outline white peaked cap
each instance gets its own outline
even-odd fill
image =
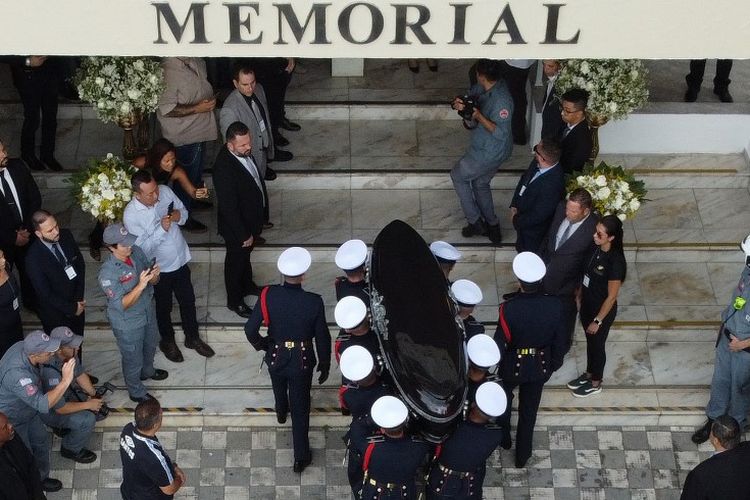
[[[501,358],[501,353],[495,341],[489,336],[485,334],[477,334],[470,338],[467,344],[467,351],[470,361],[475,365],[482,368],[489,368],[499,363]]]
[[[309,269],[311,262],[311,255],[306,249],[299,247],[290,247],[282,252],[277,261],[277,268],[283,275],[292,277],[302,275]]]
[[[459,251],[452,245],[444,241],[437,240],[431,243],[429,247],[432,253],[437,257],[445,260],[452,261],[456,261],[462,258],[462,253]]]
[[[343,376],[351,381],[356,382],[363,380],[372,373],[374,367],[374,363],[371,353],[365,348],[358,345],[354,345],[345,349],[340,359],[340,369]]]
[[[459,303],[473,306],[478,304],[482,301],[483,297],[482,291],[478,285],[472,281],[465,279],[458,279],[451,286],[451,290],[454,296]]]
[[[371,416],[376,425],[385,429],[391,429],[396,428],[405,423],[408,417],[408,410],[405,404],[399,399],[393,396],[382,396],[374,402],[371,408]]]
[[[539,256],[532,252],[522,252],[515,257],[512,264],[513,272],[519,280],[528,283],[534,283],[539,281],[546,275],[546,266]]]
[[[346,296],[336,304],[334,312],[335,321],[340,328],[346,329],[350,329],[354,328],[363,322],[367,314],[367,308],[364,302],[357,297],[351,296]]]
[[[335,257],[336,266],[345,271],[355,269],[364,264],[367,257],[367,246],[362,240],[356,239],[352,239],[341,245],[337,251]]]
[[[482,412],[491,417],[497,417],[505,413],[507,406],[507,397],[505,391],[498,383],[489,381],[480,385],[476,392],[475,399],[477,406]]]

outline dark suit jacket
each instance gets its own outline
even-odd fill
[[[580,171],[589,158],[593,147],[591,133],[586,120],[576,125],[566,137],[562,139],[565,127],[561,129],[559,138],[561,143],[562,151],[560,162],[565,173],[569,174],[575,171]]]
[[[33,234],[33,228],[31,220],[32,214],[41,208],[41,195],[38,187],[28,168],[19,159],[11,159],[6,167],[17,191],[23,218],[23,227]],[[17,225],[15,224],[13,215],[4,198],[0,200],[0,246],[9,262],[15,263],[16,246],[15,246]],[[13,196],[9,192],[7,196]]]
[[[221,148],[213,167],[213,179],[218,205],[218,231],[229,245],[240,244],[251,236],[256,237],[261,234],[263,223],[263,200],[262,193],[251,174],[247,170],[243,164],[230,152],[225,144]],[[262,176],[261,183],[265,186]]]
[[[707,459],[695,467],[687,476],[680,500],[748,500],[750,496],[750,474],[748,474],[748,464],[750,464],[750,442],[742,442],[733,449],[722,452]]]
[[[512,199],[511,206],[519,210],[513,219],[513,225],[517,233],[516,248],[519,252],[526,251],[537,252],[546,233],[557,206],[564,194],[564,174],[559,164],[555,166],[533,181],[529,183],[537,171],[538,163],[533,159],[529,167],[519,180]]]
[[[561,296],[571,296],[582,281],[586,257],[591,254],[594,246],[593,237],[598,217],[592,212],[579,228],[555,251],[556,235],[565,217],[565,204],[564,200],[558,206],[541,248],[541,255],[547,267],[546,273],[543,284],[545,293]]]
[[[548,98],[543,104],[542,109],[542,127],[541,136],[542,138],[551,137],[558,139],[565,124],[561,116],[561,108],[559,99],[556,95],[554,86]]]
[[[39,316],[46,330],[59,326],[68,324],[65,319],[74,316],[77,308],[77,302],[84,299],[85,279],[85,261],[71,232],[66,229],[61,229],[59,243],[68,262],[74,268],[77,275],[75,279],[69,280],[64,267],[39,238],[32,242],[26,256],[26,271],[37,295],[38,301],[37,307]]]

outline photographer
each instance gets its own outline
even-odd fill
[[[90,463],[96,460],[96,454],[85,448],[94,429],[96,417],[103,405],[103,399],[95,397],[96,392],[88,376],[79,362],[75,364],[73,381],[63,396],[48,413],[40,415],[43,422],[54,429],[61,429],[63,438],[60,451],[62,456],[80,463]],[[41,379],[44,392],[49,392],[62,382],[62,365],[70,359],[76,359],[84,337],[75,334],[67,327],[61,326],[53,329],[50,334],[50,338],[60,340],[60,348],[51,359],[41,367]]]
[[[461,230],[464,237],[487,235],[492,243],[499,244],[501,240],[499,221],[496,215],[490,187],[490,183],[501,164],[510,157],[513,145],[511,129],[511,118],[513,111],[513,103],[505,83],[500,81],[500,66],[498,60],[480,59],[476,64],[477,84],[472,86],[467,96],[457,97],[452,101],[452,108],[456,110],[463,119],[464,126],[472,131],[469,149],[451,171],[451,178],[468,224]]]

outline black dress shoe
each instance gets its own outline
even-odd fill
[[[710,435],[711,429],[714,420],[709,418],[704,425],[700,428],[692,435],[691,440],[696,444],[701,444],[707,441]]]
[[[65,448],[61,447],[60,452],[62,457],[70,459],[76,462],[85,464],[94,462],[97,458],[97,455],[93,452],[83,447],[79,452],[75,453]]]
[[[136,397],[130,396],[131,401],[138,403],[144,402],[151,399],[155,399],[153,396],[147,393],[145,396],[140,397]]]
[[[693,88],[688,88],[684,96],[684,101],[689,103],[694,102],[697,100],[699,89]]]
[[[264,178],[267,181],[272,181],[276,179],[277,177],[277,173],[269,166],[267,166]]]
[[[140,380],[150,380],[148,379],[159,381],[168,378],[168,372],[165,370],[159,369],[155,369],[154,373],[152,376],[143,378],[142,376]]]
[[[279,134],[274,136],[274,145],[277,147],[282,147],[286,146],[290,144],[289,140],[287,139],[283,136]]]
[[[98,384],[99,380],[98,377],[96,377],[90,374],[87,374],[92,385],[94,385]]]
[[[247,305],[243,303],[237,306],[228,306],[228,310],[229,309],[234,312],[240,316],[244,318],[249,318],[252,312],[252,308]]]
[[[277,422],[280,424],[285,424],[287,421],[287,416],[288,412],[286,411],[282,412],[278,411],[276,411]]]
[[[45,166],[36,156],[32,154],[33,155],[22,155],[22,159],[31,170],[37,171],[41,171],[45,170]]]
[[[295,473],[301,473],[306,467],[312,463],[312,454],[311,452],[307,459],[303,460],[296,460],[294,461],[293,470]]]
[[[198,354],[204,357],[209,358],[215,355],[215,351],[207,344],[199,338],[195,339],[190,339],[185,341],[185,347],[190,349],[194,349]]]
[[[285,162],[285,161],[289,161],[293,159],[293,155],[291,152],[283,150],[277,149],[275,151],[274,161]]]
[[[41,161],[46,167],[53,171],[58,171],[58,172],[63,170],[63,166],[53,157],[50,157],[46,158],[42,158]]]
[[[207,226],[191,217],[189,217],[185,224],[182,227],[182,229],[188,232],[195,233],[202,233],[207,232]]]
[[[476,222],[467,224],[461,231],[463,237],[482,236],[487,235],[487,230],[484,223],[481,219]]]
[[[253,246],[260,246],[266,243],[267,240],[263,237],[262,236],[258,236],[254,238],[254,241]]]
[[[59,480],[48,477],[41,481],[41,485],[44,492],[56,492],[62,489],[62,484]]]
[[[502,242],[502,237],[501,232],[499,224],[493,225],[487,225],[487,234],[489,239],[493,244],[498,245]]]
[[[290,131],[297,131],[301,130],[301,126],[299,124],[292,122],[287,118],[283,117],[280,123],[280,127],[283,129]]]
[[[161,341],[159,344],[160,349],[168,360],[177,363],[184,361],[183,355],[176,344],[174,340],[169,341]]]
[[[713,93],[718,96],[721,102],[726,103],[730,103],[734,102],[732,97],[727,88],[720,89],[714,88],[714,89]]]
[[[268,221],[263,223],[263,229],[270,229],[274,227],[274,224],[271,222]]]

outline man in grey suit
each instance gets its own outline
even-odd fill
[[[562,300],[564,318],[567,335],[567,351],[572,344],[578,307],[576,297],[582,281],[586,260],[594,250],[593,236],[598,218],[592,212],[592,198],[589,192],[579,187],[571,192],[567,201],[560,203],[553,218],[552,223],[542,244],[540,251],[547,268],[543,283],[544,293],[557,296]]]
[[[220,126],[222,137],[226,137],[226,131],[230,124],[238,121],[244,123],[250,130],[253,147],[252,157],[261,175],[266,180],[273,180],[278,175],[267,165],[272,161],[289,161],[293,156],[291,152],[275,149],[269,110],[266,95],[262,85],[257,83],[254,70],[247,64],[242,64],[235,67],[233,83],[236,89],[225,100],[220,112]]]

